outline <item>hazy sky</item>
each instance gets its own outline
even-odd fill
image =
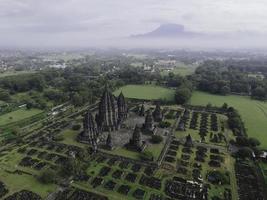
[[[262,34],[267,33],[267,0],[0,0],[0,46],[9,45],[31,45],[35,46],[64,45],[69,45],[95,43],[108,39],[124,37],[134,34],[147,32],[152,30],[164,23],[174,23],[184,25],[187,30],[210,33],[223,33],[228,32],[232,33],[243,32]]]

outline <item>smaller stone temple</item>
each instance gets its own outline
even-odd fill
[[[96,151],[97,147],[98,138],[99,134],[99,131],[94,118],[91,112],[89,111],[84,115],[83,124],[83,130],[79,135],[77,139],[80,141],[85,142],[83,143],[88,143],[92,145],[94,150]]]
[[[112,150],[114,146],[113,146],[111,134],[109,133],[106,140],[106,147],[108,150]]]
[[[139,116],[145,116],[145,108],[143,103],[139,111]]]
[[[193,142],[192,138],[190,134],[189,133],[186,137],[186,140],[184,145],[187,147],[192,147],[193,146]]]
[[[118,97],[117,101],[118,111],[118,124],[120,124],[127,118],[128,112],[128,108],[123,94],[122,91]]]
[[[178,126],[177,130],[181,131],[185,131],[186,129],[185,130],[185,126],[184,122],[180,122],[178,125]]]
[[[136,124],[132,137],[127,145],[128,148],[131,149],[139,151],[143,150],[142,149],[142,145],[143,145],[142,141],[142,137],[141,128],[137,125]]]
[[[161,122],[163,118],[163,115],[159,104],[157,104],[155,110],[153,112],[153,117],[155,122]]]
[[[144,131],[152,132],[154,127],[153,128],[153,123],[154,123],[151,111],[149,110],[146,115],[145,120],[145,124],[144,122],[143,127]]]

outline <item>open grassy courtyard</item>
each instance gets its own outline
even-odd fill
[[[232,95],[226,96],[214,95],[203,92],[195,91],[192,96],[190,103],[193,105],[207,105],[207,103],[211,103],[213,105],[217,106],[221,106],[224,102],[231,106],[235,107],[241,115],[245,123],[245,127],[247,128],[247,133],[249,137],[254,137],[258,139],[261,143],[261,147],[267,148],[267,136],[266,138],[267,132],[267,103],[255,100],[252,100],[248,97]]]
[[[127,85],[125,86],[120,88],[113,93],[116,95],[116,96],[120,94],[121,90],[122,91],[125,97],[130,98],[138,99],[151,100],[155,100],[159,99],[163,100],[172,101],[174,100],[174,96],[175,92],[174,90],[165,88],[163,87],[151,85]]]
[[[22,108],[15,111],[11,112],[10,112],[0,116],[0,126],[3,126],[12,123],[17,122],[24,119],[29,118],[35,115],[39,114],[44,111],[38,109],[30,109]]]

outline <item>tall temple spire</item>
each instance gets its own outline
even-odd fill
[[[123,94],[122,91],[118,97],[117,103],[118,107],[118,122],[120,123],[127,118],[127,114],[128,110],[127,105]]]
[[[154,121],[158,122],[162,121],[163,116],[162,113],[161,109],[159,104],[157,104],[155,110],[153,111],[153,115]]]
[[[194,146],[193,145],[193,141],[192,138],[190,134],[189,133],[186,137],[185,146],[190,147]]]
[[[147,113],[146,117],[145,118],[144,129],[147,131],[152,131],[153,127],[153,119],[151,111],[149,110]]]
[[[140,127],[137,125],[136,125],[131,139],[130,140],[129,145],[131,148],[135,148],[136,150],[140,150],[140,149],[142,145],[142,135]]]
[[[116,104],[115,98],[112,93],[108,90],[107,86],[105,86],[105,89],[101,98],[101,100],[99,104],[99,108],[98,123],[102,130],[106,131],[110,131],[115,130],[118,128],[118,113],[117,102]]]
[[[109,133],[106,140],[106,147],[110,150],[114,149],[113,148],[113,145],[112,140],[111,133]]]
[[[145,115],[145,111],[144,102],[141,107],[139,112],[139,116],[144,116]]]
[[[94,151],[96,151],[97,147],[97,141],[99,132],[93,116],[91,112],[89,111],[84,115],[83,124],[83,131],[78,137],[78,139],[89,143],[93,146]]]

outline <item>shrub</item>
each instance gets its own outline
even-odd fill
[[[240,148],[236,153],[236,157],[243,159],[250,158],[252,157],[252,153],[253,153],[251,149],[248,147],[242,147],[244,148]]]
[[[167,121],[163,121],[159,123],[159,127],[162,128],[167,128],[171,126],[171,123]]]
[[[151,142],[157,144],[162,142],[163,138],[162,136],[158,135],[152,135],[151,138]]]
[[[192,92],[190,91],[191,90],[185,87],[181,87],[177,89],[175,95],[175,99],[177,104],[183,104],[187,102],[190,98],[192,94]]]
[[[65,138],[61,135],[57,135],[53,137],[53,140],[56,141],[63,141],[64,139]]]
[[[81,126],[80,124],[76,124],[72,126],[72,129],[74,130],[78,130],[82,127]]]
[[[41,183],[45,184],[49,184],[54,182],[55,180],[56,173],[50,169],[45,169],[47,170],[43,170],[37,178]]]
[[[225,184],[229,184],[229,177],[225,174],[219,171],[210,171],[208,174],[208,178],[209,182],[210,182],[214,184],[220,184],[218,183]]]
[[[148,161],[153,161],[154,158],[152,152],[148,151],[143,151],[145,152],[142,152],[140,156],[141,160]]]

